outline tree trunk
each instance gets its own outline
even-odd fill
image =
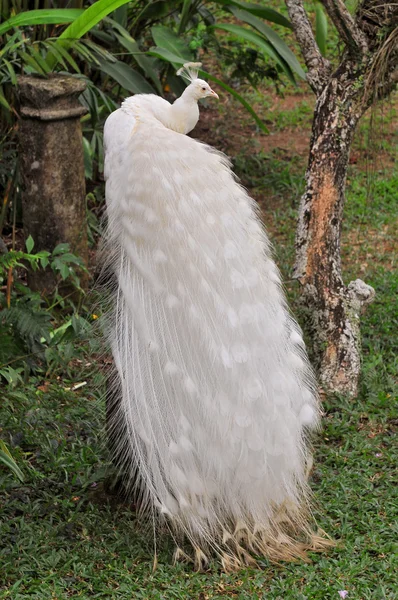
[[[302,300],[307,308],[312,337],[320,378],[326,390],[355,396],[357,392],[361,351],[359,321],[361,310],[374,299],[375,291],[359,279],[345,286],[342,279],[340,253],[341,230],[348,159],[356,125],[367,107],[390,94],[398,81],[398,62],[397,31],[398,5],[384,0],[360,0],[353,15],[342,0],[320,0],[335,28],[345,48],[340,65],[333,74],[330,62],[322,55],[314,34],[303,0],[285,0],[295,35],[307,67],[307,80],[317,97],[310,149],[306,190],[301,200],[296,241],[296,262],[293,275],[302,283]]]
[[[80,118],[87,110],[78,102],[78,97],[85,88],[84,81],[69,76],[55,75],[46,79],[29,76],[20,77],[18,81],[19,87],[21,120],[19,126],[21,169],[23,183],[22,196],[24,230],[27,237],[31,235],[35,243],[34,251],[46,250],[51,251],[60,243],[69,243],[71,252],[81,257],[86,264],[88,254],[86,220],[84,161]],[[29,271],[28,282],[31,289],[41,291],[48,295],[56,288],[57,280],[53,271],[48,268],[44,271]],[[82,287],[87,286],[87,276],[83,273],[79,273]]]
[[[361,309],[374,298],[374,290],[359,279],[345,286],[342,277],[340,251],[342,217],[345,199],[345,187],[350,148],[357,123],[363,112],[361,100],[362,93],[354,63],[345,60],[329,80],[317,100],[314,116],[309,161],[306,176],[306,190],[300,201],[299,218],[296,241],[296,261],[293,275],[302,283],[302,302],[308,310],[308,319],[321,383],[329,391],[355,396],[357,392],[361,349],[359,323]]]

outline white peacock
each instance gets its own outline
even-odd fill
[[[200,63],[189,63],[177,72],[190,81],[183,94],[172,104],[154,95],[137,95],[127,99],[107,120],[104,129],[106,193],[108,226],[105,241],[107,262],[118,283],[114,292],[109,334],[116,370],[116,384],[120,392],[114,417],[117,455],[131,493],[140,498],[140,509],[167,521],[178,539],[187,538],[193,546],[195,563],[200,567],[214,551],[228,570],[253,561],[252,555],[264,555],[274,560],[293,558],[322,541],[312,533],[306,472],[309,458],[307,431],[318,426],[319,412],[315,378],[308,362],[300,328],[289,313],[267,236],[260,220],[255,203],[233,176],[228,159],[212,148],[187,136],[199,119],[198,99],[218,96],[206,82],[197,77]]]

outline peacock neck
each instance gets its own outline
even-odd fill
[[[183,93],[171,106],[171,119],[170,128],[180,133],[187,134],[196,126],[199,118],[199,113],[198,100],[194,97],[192,89],[188,86]]]

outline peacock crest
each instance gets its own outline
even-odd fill
[[[201,69],[202,63],[200,62],[188,62],[183,65],[176,73],[179,77],[180,76],[186,80],[191,83],[198,78],[198,74],[200,67]]]

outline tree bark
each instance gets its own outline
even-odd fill
[[[340,253],[341,231],[349,153],[355,129],[362,113],[361,94],[358,89],[355,65],[349,60],[345,60],[333,75],[318,98],[315,109],[309,160],[306,176],[306,190],[301,199],[296,240],[296,261],[293,274],[302,284],[302,303],[307,309],[308,321],[321,382],[326,390],[356,396],[361,360],[361,352],[359,323],[361,310],[374,298],[374,290],[359,279],[345,286],[342,278]]]
[[[355,15],[351,15],[342,0],[321,0],[345,47],[339,67],[332,73],[329,63],[320,53],[302,0],[285,0],[295,35],[308,70],[307,79],[317,97],[314,115],[305,192],[301,199],[296,240],[296,259],[293,276],[302,283],[302,303],[306,307],[316,363],[324,390],[353,396],[357,394],[361,360],[360,313],[374,298],[375,290],[358,279],[346,286],[342,280],[340,251],[341,231],[349,153],[357,123],[369,105],[392,92],[398,77],[397,62],[398,55],[397,40],[398,5],[381,0],[361,0]]]
[[[22,196],[23,220],[26,237],[31,235],[35,243],[34,251],[46,250],[51,251],[60,243],[69,243],[71,252],[81,257],[86,264],[88,254],[86,220],[84,161],[80,118],[86,111],[77,98],[85,88],[85,82],[69,76],[56,75],[47,79],[25,76],[19,78],[20,113],[21,117],[19,128],[21,170],[23,183]],[[44,271],[29,271],[28,282],[31,289],[41,291],[46,294],[52,293],[58,282],[53,271],[48,268]],[[79,273],[82,287],[86,286],[88,277],[83,273]]]

